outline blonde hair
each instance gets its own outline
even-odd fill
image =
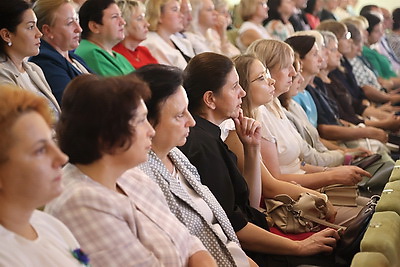
[[[344,23],[332,20],[326,20],[324,21],[323,21],[318,25],[316,29],[320,31],[329,31],[335,34],[338,40],[342,38],[347,32],[347,27]]]
[[[369,26],[368,20],[363,16],[356,16],[352,17],[349,17],[340,21],[341,22],[347,24],[345,23],[349,23],[353,24],[358,27],[360,31],[366,30]]]
[[[254,42],[247,48],[246,54],[253,54],[264,64],[266,68],[271,69],[278,67],[281,69],[287,66],[291,66],[294,56],[294,52],[292,48],[287,44],[283,42],[278,40],[264,39],[260,39]]]
[[[251,67],[256,60],[259,60],[253,55],[248,54],[244,54],[235,57],[232,59],[235,65],[235,67],[239,77],[239,83],[242,88],[246,93],[246,96],[242,98],[242,108],[244,116],[255,118],[255,114],[254,110],[251,110],[251,97],[252,93],[250,89],[250,83],[251,85],[250,76],[250,71]]]
[[[147,0],[146,3],[146,18],[149,24],[150,24],[149,29],[151,31],[156,31],[158,26],[159,21],[164,8],[165,4],[173,0]],[[179,0],[175,0],[180,3],[181,1]]]
[[[120,8],[123,19],[126,21],[127,25],[129,24],[132,16],[133,10],[138,10],[143,12],[144,14],[146,9],[143,3],[139,1],[131,0],[121,0],[117,1],[118,8]]]
[[[54,20],[55,20],[54,13],[61,6],[66,3],[71,3],[71,1],[69,0],[37,0],[34,5],[33,9],[37,17],[37,25],[40,30],[42,30],[43,25],[47,24],[45,25],[53,26]]]
[[[20,116],[26,113],[34,111],[40,114],[50,127],[53,122],[52,114],[46,100],[42,97],[30,91],[25,90],[16,86],[7,84],[4,84],[0,86],[0,163],[6,162],[8,158],[7,153],[9,149],[13,144],[13,139],[11,135],[11,128]]]
[[[247,21],[251,19],[254,15],[257,9],[258,4],[257,0],[241,0],[239,4],[239,13],[243,21]]]
[[[320,50],[326,45],[324,41],[324,39],[322,35],[319,31],[315,30],[307,30],[303,31],[298,31],[296,32],[292,35],[290,36],[300,36],[304,35],[313,36],[317,45]]]
[[[192,16],[192,20],[190,23],[190,31],[197,33],[199,30],[199,14],[202,8],[203,8],[204,2],[206,0],[190,0],[190,2],[192,9],[192,13],[191,11]]]

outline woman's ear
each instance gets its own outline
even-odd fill
[[[49,37],[47,38],[51,39],[53,38],[51,34],[51,29],[49,25],[45,24],[42,27],[42,29],[40,29],[43,35]]]
[[[96,34],[100,32],[99,25],[101,25],[93,21],[89,21],[88,23],[88,27],[90,31]]]
[[[203,95],[203,101],[208,108],[214,110],[216,107],[214,93],[211,91],[206,91]]]
[[[9,31],[10,30],[5,29],[7,28],[2,28],[0,31],[0,36],[3,40],[3,41],[7,43],[11,42],[11,35]]]

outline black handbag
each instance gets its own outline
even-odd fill
[[[365,170],[366,168],[370,166],[374,163],[381,159],[383,157],[379,154],[373,154],[366,157],[362,158],[361,158],[352,162],[351,164],[355,166],[357,166]]]
[[[371,197],[367,204],[365,205],[355,218],[348,222],[347,228],[341,236],[340,240],[337,242],[336,253],[336,258],[337,266],[350,266],[352,259],[356,253],[360,252],[360,244],[363,237],[368,227],[370,221],[375,211],[375,208],[381,196],[376,195]]]
[[[382,159],[370,165],[368,168],[364,169],[369,172],[372,176],[371,178],[367,177],[363,177],[362,182],[361,180],[358,184],[357,183],[360,195],[368,198],[374,195],[380,195],[389,179],[395,164],[391,161],[382,162]]]

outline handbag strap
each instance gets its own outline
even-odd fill
[[[347,228],[346,227],[331,223],[316,217],[309,215],[306,214],[301,216],[302,217],[309,220],[319,224],[322,225],[332,228],[336,230],[343,229],[344,232]]]

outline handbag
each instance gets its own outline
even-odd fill
[[[320,191],[328,196],[329,201],[335,206],[341,206],[356,207],[357,205],[357,198],[359,195],[358,189],[357,185],[344,185],[336,184],[334,185],[330,185],[322,188]]]
[[[364,170],[369,172],[372,176],[371,178],[365,176],[358,184],[358,188],[361,196],[367,197],[371,197],[374,195],[380,195],[389,179],[394,166],[393,162],[389,161],[381,162],[383,161],[378,161],[373,164]]]
[[[360,244],[363,237],[368,227],[370,221],[375,211],[375,208],[380,198],[381,197],[377,195],[373,195],[370,199],[367,204],[363,207],[356,217],[349,221],[347,225],[347,229],[343,233],[340,239],[337,243],[336,252],[336,262],[349,266],[353,257],[356,253],[360,251]]]
[[[297,201],[294,200],[289,196],[285,194],[276,195],[273,199],[265,199],[266,211],[268,216],[272,218],[275,226],[285,233],[289,233],[293,234],[309,232],[316,232],[320,230],[320,225],[324,225],[336,229],[344,228],[343,227],[330,223],[325,220],[327,211],[327,208],[325,200],[315,195],[308,193],[302,193]]]
[[[365,170],[366,168],[370,166],[374,163],[381,159],[383,157],[379,154],[372,154],[372,155],[362,158],[358,160],[353,161],[351,164],[352,165],[357,166]]]

